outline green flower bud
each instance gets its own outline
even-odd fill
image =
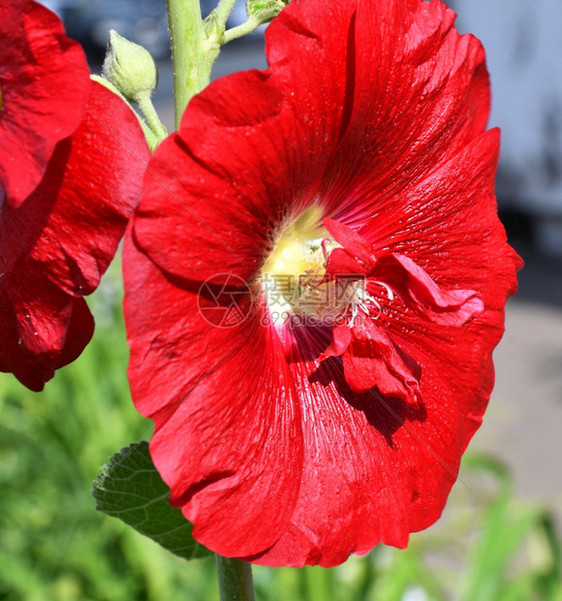
[[[290,0],[246,0],[246,8],[248,16],[253,18],[262,23],[265,23],[270,21],[288,4]]]
[[[157,69],[153,59],[150,54],[145,48],[122,37],[115,31],[111,29],[109,42],[103,66],[103,76],[118,89],[129,102],[138,102],[139,96],[150,96],[157,85],[158,77]]]

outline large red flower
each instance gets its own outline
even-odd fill
[[[498,152],[498,130],[485,131],[489,108],[489,85],[483,48],[473,36],[460,36],[453,27],[454,13],[438,1],[414,0],[293,0],[267,32],[268,70],[239,73],[217,81],[190,102],[178,131],[156,150],[125,248],[126,317],[131,350],[129,374],[136,407],[156,423],[150,454],[171,491],[171,499],[194,524],[194,537],[216,552],[268,565],[339,564],[351,553],[363,554],[380,542],[405,547],[410,532],[425,528],[438,518],[457,474],[461,455],[480,423],[493,385],[492,351],[502,335],[505,298],[514,292],[519,259],[509,247],[496,213],[493,183]]]
[[[139,124],[131,109],[118,97],[90,79],[85,58],[80,48],[62,36],[60,21],[49,11],[32,1],[14,3],[1,9],[2,22],[0,27],[10,33],[13,45],[9,51],[3,45],[0,84],[3,104],[0,113],[0,324],[0,370],[12,372],[30,389],[40,390],[56,369],[75,359],[90,339],[93,331],[93,319],[82,297],[94,290],[113,256],[131,214],[140,199],[140,182],[149,153]],[[72,77],[76,78],[72,93],[68,90]],[[21,14],[10,7],[20,4]]]

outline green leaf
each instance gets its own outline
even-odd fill
[[[466,578],[463,582],[465,594],[460,596],[463,600],[495,601],[498,597],[500,591],[506,587],[504,583],[510,562],[514,559],[526,539],[537,525],[540,515],[538,510],[534,508],[518,508],[510,511],[512,498],[508,493],[502,491],[490,506],[484,521],[484,529],[480,538],[475,546],[465,573]]]
[[[123,449],[112,457],[101,470],[93,485],[92,492],[98,510],[108,515],[116,517],[178,556],[188,560],[205,557],[213,553],[192,539],[192,526],[184,517],[180,509],[174,508],[168,502],[169,490],[154,467],[149,452],[147,442],[141,441]]]

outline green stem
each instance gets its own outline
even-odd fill
[[[116,87],[103,77],[94,74],[91,75],[91,79],[97,82],[105,87],[121,98],[125,104],[127,104],[132,112],[134,114],[143,130],[146,140],[151,152],[155,149],[162,140],[163,139],[158,138],[145,121],[131,106],[129,102]]]
[[[251,564],[240,560],[228,558],[216,555],[220,601],[255,601],[252,577]]]
[[[168,136],[168,132],[165,126],[161,122],[151,100],[150,92],[146,92],[141,94],[137,94],[135,100],[139,108],[142,113],[147,124],[152,132],[157,138],[159,142]]]
[[[176,127],[178,127],[182,114],[190,99],[209,84],[211,68],[219,53],[220,46],[217,40],[206,35],[202,20],[199,0],[168,0],[168,14],[170,30],[174,79],[175,113]]]
[[[330,601],[333,597],[332,592],[331,579],[332,575],[329,569],[318,567],[305,566],[299,571],[299,575],[301,582],[301,592],[302,598],[308,601]]]
[[[220,0],[215,12],[217,21],[225,28],[226,22],[232,11],[237,0]]]
[[[241,37],[250,33],[257,29],[263,22],[253,17],[249,17],[247,21],[240,25],[225,31],[223,43],[225,44],[237,38]]]

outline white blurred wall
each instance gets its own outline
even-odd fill
[[[490,125],[499,125],[502,130],[502,148],[498,189],[503,202],[525,211],[537,217],[539,236],[547,247],[554,245],[562,254],[562,0],[450,0],[449,4],[458,12],[457,26],[463,32],[471,32],[481,39],[487,51],[488,65],[492,81],[493,105]]]

